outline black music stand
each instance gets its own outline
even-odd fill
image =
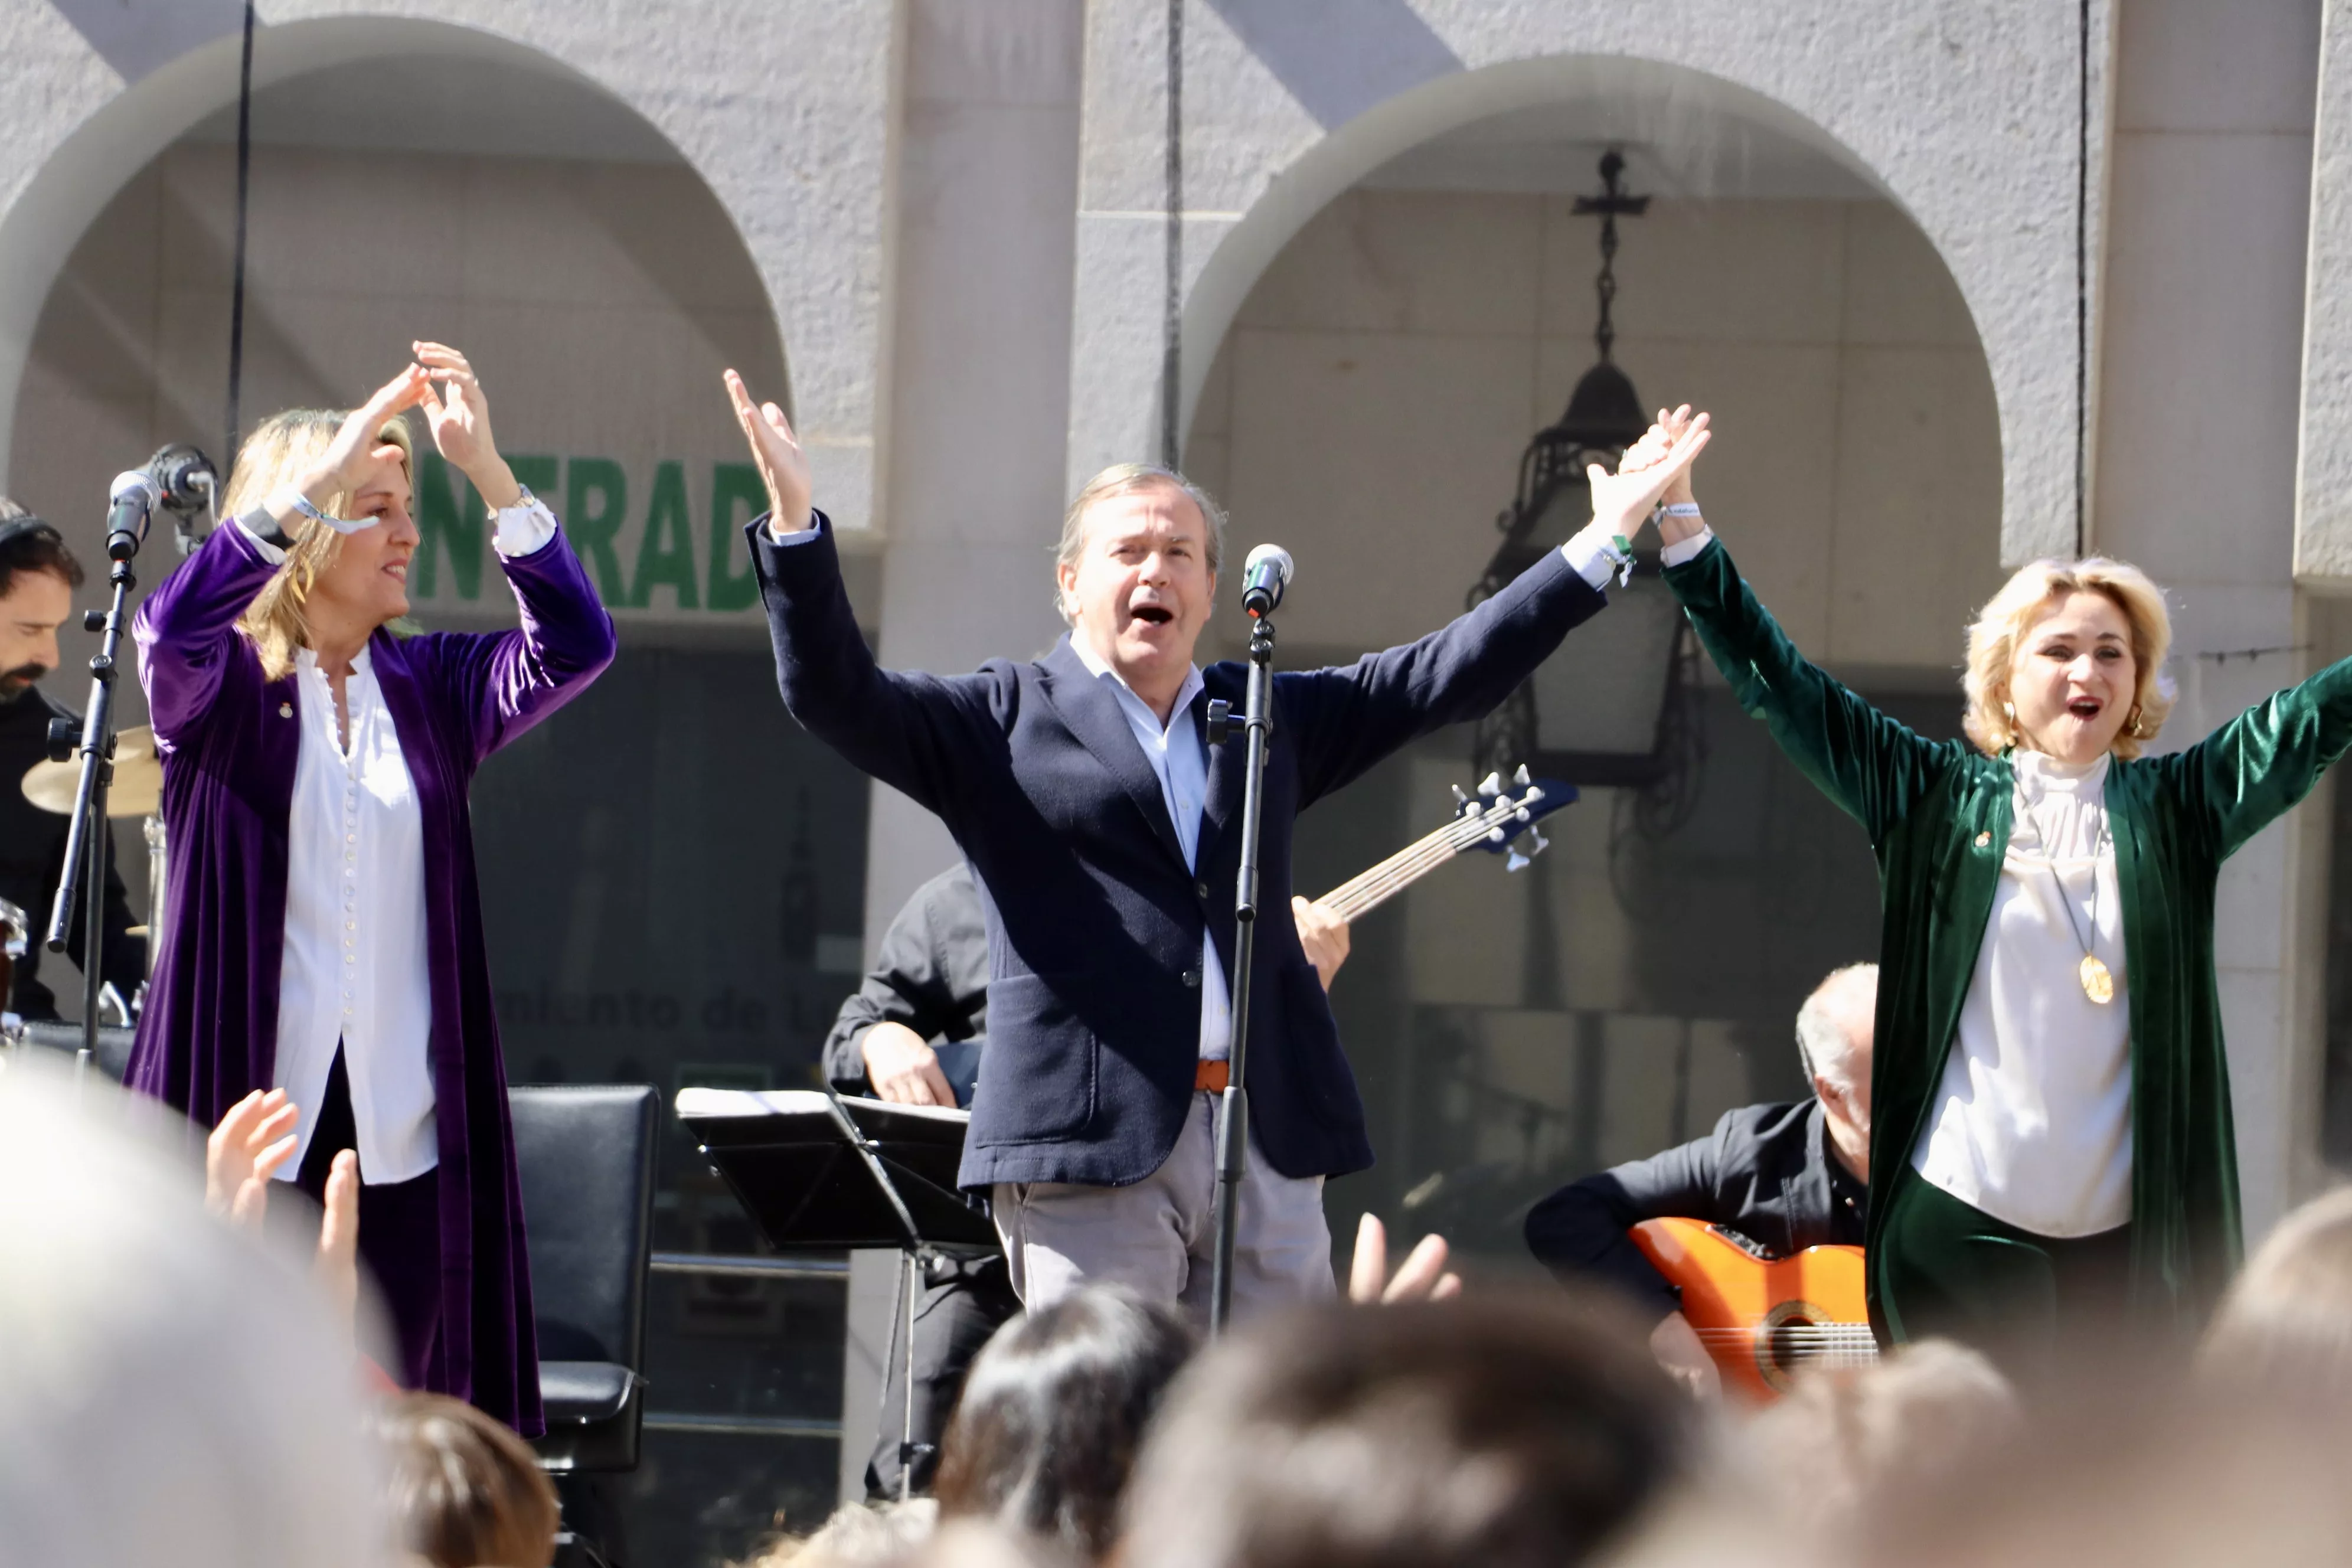
[[[910,1495],[913,1461],[913,1335],[918,1290],[925,1262],[940,1253],[993,1253],[1000,1243],[986,1208],[955,1186],[970,1113],[961,1110],[894,1104],[820,1090],[750,1091],[688,1088],[677,1095],[677,1113],[770,1245],[779,1250],[893,1249],[899,1251],[902,1323],[894,1325],[893,1340],[903,1345],[906,1398],[900,1449],[900,1496]]]

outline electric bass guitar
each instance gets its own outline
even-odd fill
[[[1863,1248],[1822,1245],[1783,1258],[1732,1230],[1687,1218],[1661,1218],[1634,1226],[1630,1237],[1659,1272],[1682,1292],[1682,1310],[1717,1365],[1726,1391],[1767,1403],[1787,1390],[1795,1373],[1808,1366],[1843,1367],[1867,1364],[1878,1355],[1865,1310]]]
[[[1387,901],[1457,856],[1478,849],[1508,856],[1507,869],[1517,872],[1549,844],[1533,824],[1578,799],[1577,788],[1552,779],[1533,780],[1523,764],[1507,785],[1498,773],[1490,773],[1473,796],[1454,786],[1457,815],[1454,820],[1348,880],[1318,900],[1350,922]],[[1529,839],[1524,853],[1516,842],[1524,831]]]

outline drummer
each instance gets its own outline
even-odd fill
[[[27,772],[46,759],[50,718],[68,717],[79,729],[80,715],[57,702],[37,684],[60,664],[58,631],[73,614],[73,595],[85,574],[56,528],[0,496],[0,919],[26,921],[26,953],[14,963],[14,983],[0,1009],[36,1022],[58,1018],[52,992],[37,974],[44,931],[62,868],[69,818],[33,804],[21,787]],[[129,934],[133,921],[121,877],[110,863],[105,910],[102,975],[128,1001],[144,973],[144,942]],[[74,921],[68,955],[81,961],[84,927]]]

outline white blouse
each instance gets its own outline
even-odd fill
[[[2084,1237],[2129,1222],[2132,1165],[2128,997],[2115,851],[2103,795],[2111,759],[2072,768],[2038,752],[2014,752],[2013,826],[1995,899],[1928,1131],[1913,1152],[1912,1166],[1925,1180],[1989,1215],[2031,1233],[2057,1237]],[[2090,999],[2079,978],[2084,938],[2114,977],[2114,1000],[2103,1005]]]
[[[298,650],[292,719],[299,724],[298,760],[289,821],[288,886],[273,1087],[285,1089],[299,1112],[297,1150],[277,1176],[294,1181],[308,1152],[335,1055],[343,1052],[362,1183],[385,1185],[416,1178],[438,1165],[436,1100],[429,1054],[431,1007],[421,813],[394,724],[362,646],[344,683],[349,742],[340,729],[330,680],[311,649]],[[530,554],[552,540],[558,523],[543,504],[528,497],[497,514],[493,545],[504,558]],[[268,560],[283,560],[283,551],[246,528]]]
[[[300,741],[289,825],[289,869],[275,1079],[299,1110],[298,1152],[278,1173],[292,1180],[307,1152],[336,1050],[344,1053],[362,1177],[369,1184],[397,1183],[421,1175],[438,1164],[429,1048],[431,1021],[421,814],[390,711],[362,647],[345,682],[350,744],[343,745],[328,677],[311,649],[298,651],[295,679]]]

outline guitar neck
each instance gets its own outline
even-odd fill
[[[1473,818],[1457,818],[1346,881],[1318,900],[1350,922],[1389,900],[1484,837],[1487,829]]]

